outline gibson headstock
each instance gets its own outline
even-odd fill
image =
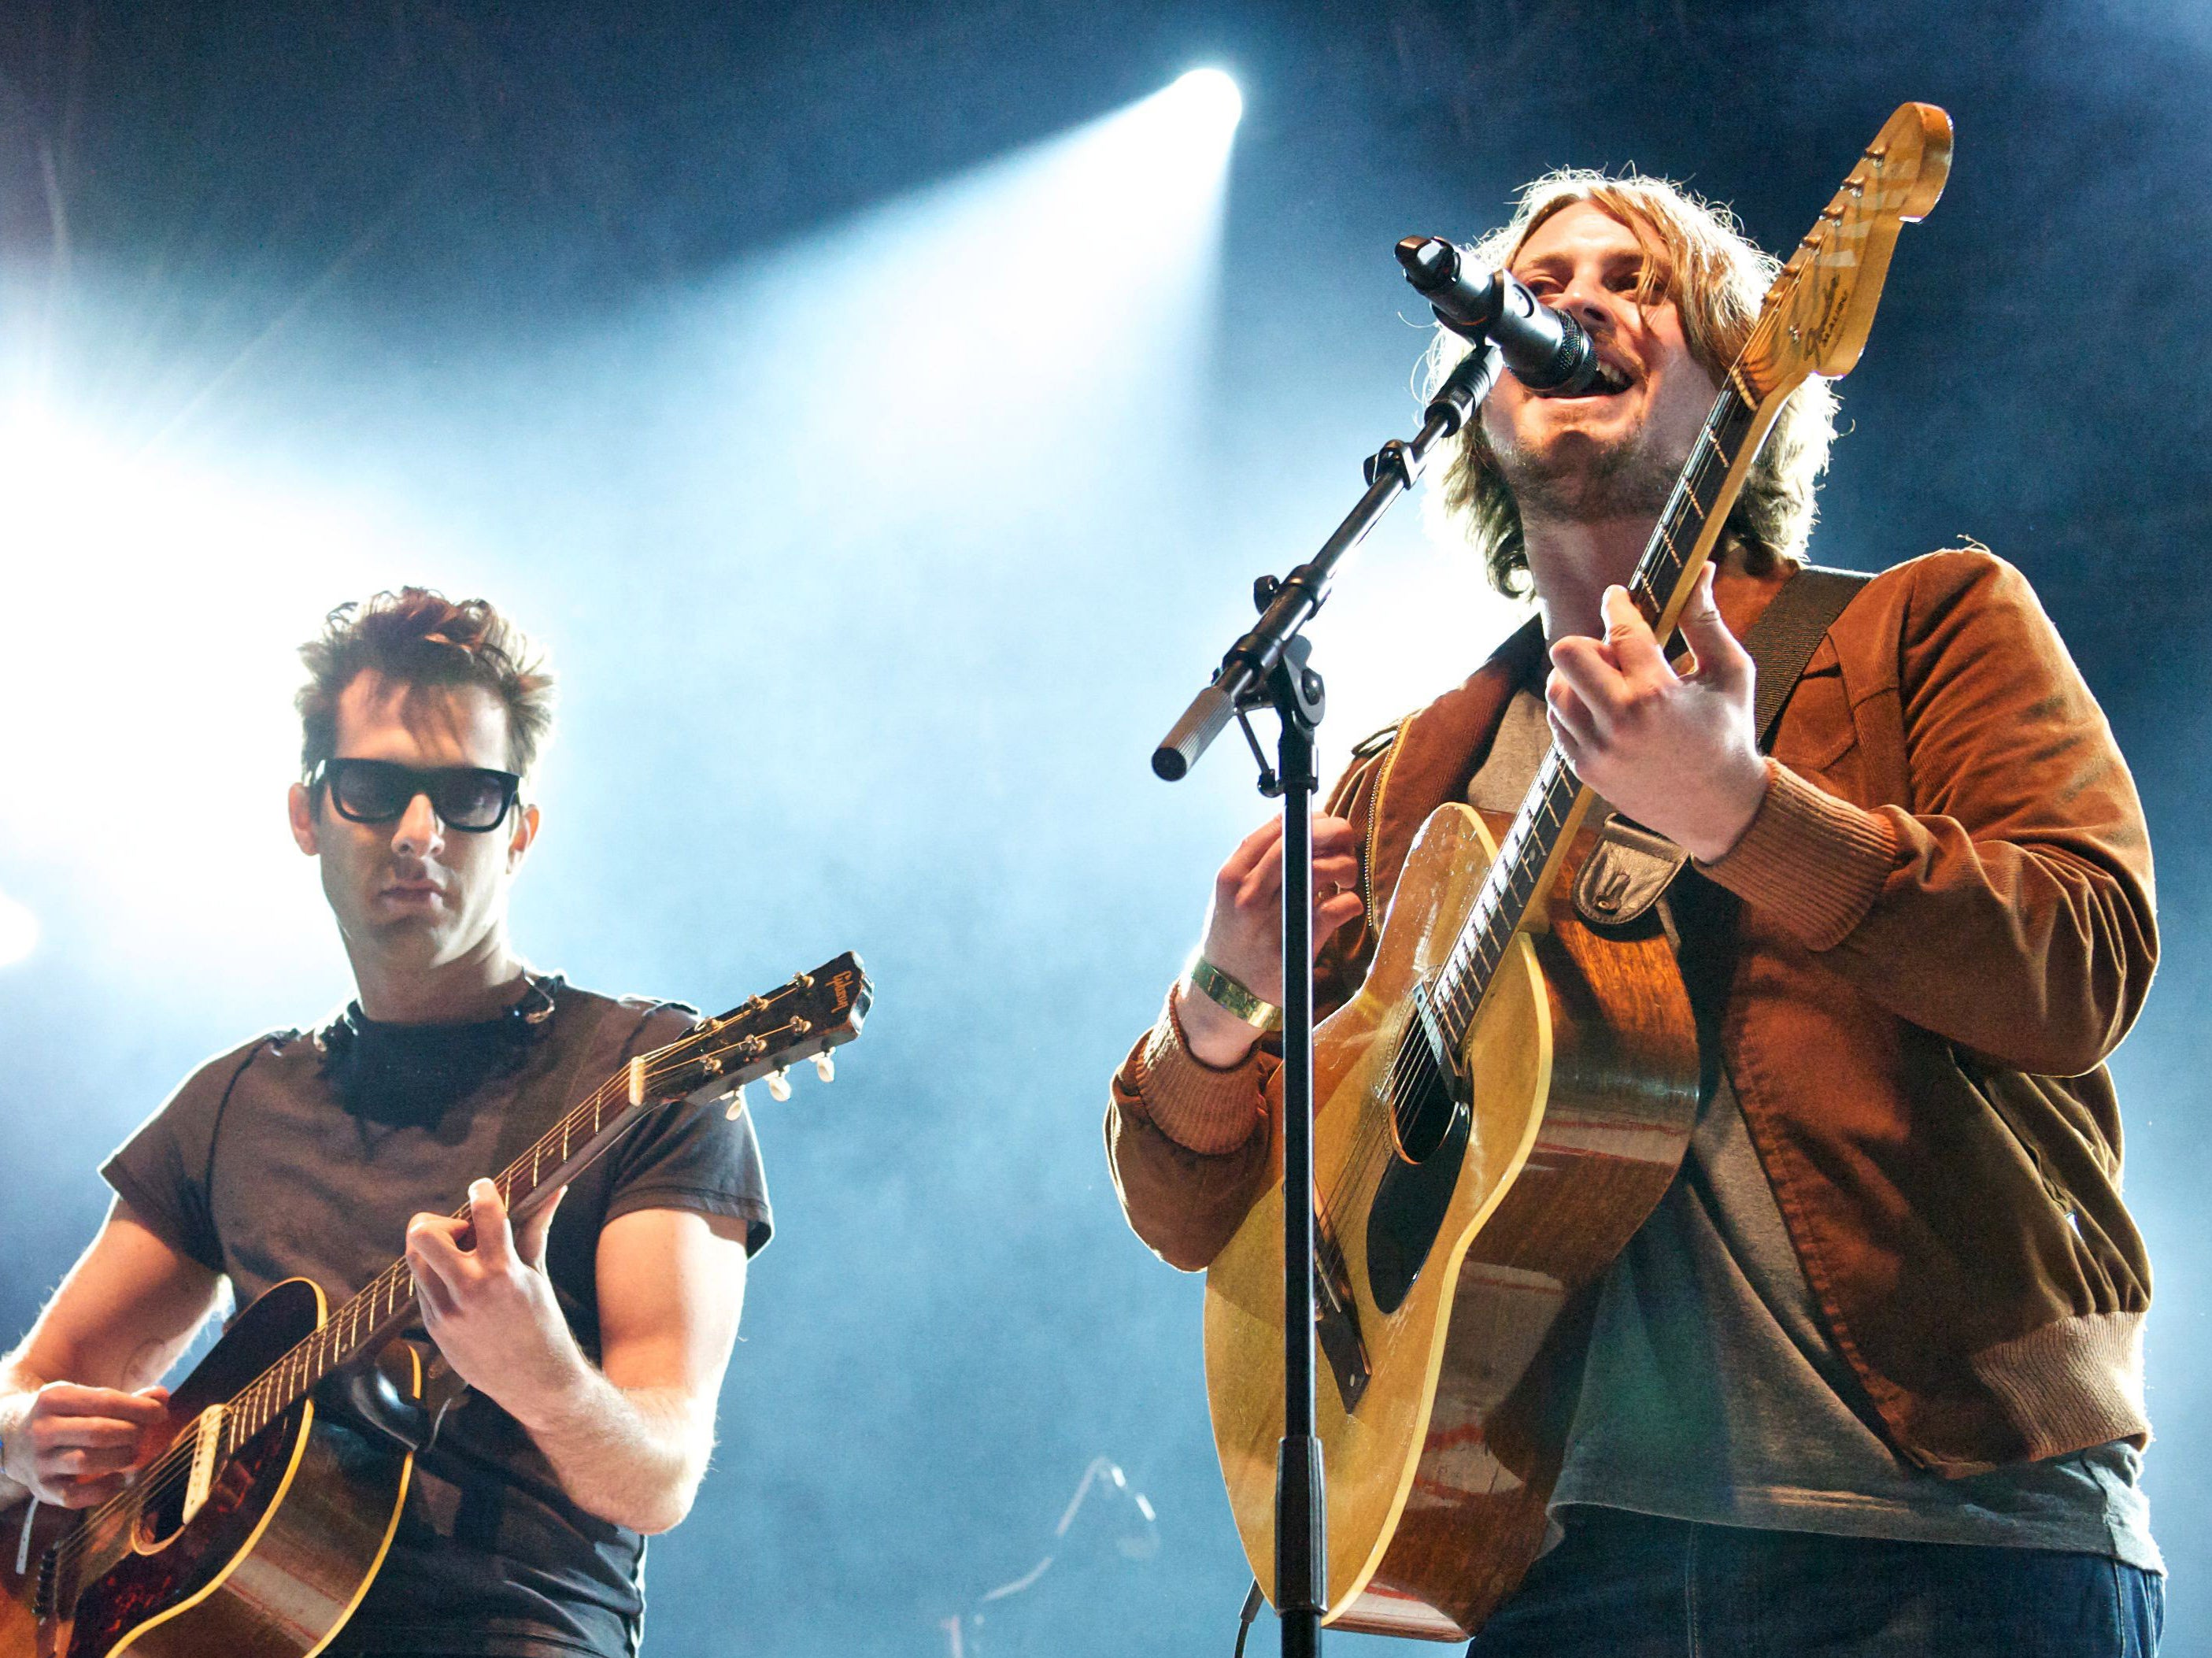
[[[1735,367],[1747,401],[1759,406],[1814,374],[1839,378],[1854,367],[1866,343],[1901,224],[1920,219],[1936,203],[1948,178],[1952,152],[1952,125],[1947,113],[1933,105],[1914,102],[1902,105],[1885,125],[1769,288],[1760,318]]]
[[[732,1118],[743,1108],[744,1084],[765,1077],[775,1098],[789,1096],[785,1073],[791,1066],[810,1057],[824,1082],[834,1075],[829,1051],[858,1036],[873,992],[857,957],[848,951],[764,994],[757,995],[717,1017],[704,1021],[678,1040],[631,1061],[632,1102],[706,1102],[727,1097]]]

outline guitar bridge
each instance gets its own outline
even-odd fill
[[[1324,1218],[1317,1212],[1315,1272],[1316,1346],[1336,1382],[1340,1399],[1347,1413],[1356,1408],[1371,1378],[1371,1364],[1360,1333],[1348,1266]]]
[[[75,1584],[63,1581],[63,1563],[58,1547],[48,1546],[40,1557],[32,1600],[34,1618],[42,1627],[50,1627],[58,1619],[63,1606],[75,1604]]]

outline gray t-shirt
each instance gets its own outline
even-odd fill
[[[543,1023],[406,1029],[355,1023],[358,1048],[291,1032],[259,1039],[203,1066],[103,1166],[102,1174],[137,1215],[178,1250],[228,1277],[240,1307],[287,1277],[312,1278],[336,1307],[399,1256],[412,1214],[454,1211],[471,1179],[495,1173],[630,1057],[674,1040],[696,1017],[675,1005],[618,1000],[561,987]],[[634,1652],[642,1615],[642,1537],[576,1508],[521,1426],[491,1400],[472,1393],[448,1414],[434,1447],[419,1457],[394,1543],[368,1594],[330,1651],[414,1650],[530,1658]],[[750,1116],[728,1122],[720,1109],[674,1107],[646,1116],[569,1187],[548,1234],[546,1269],[583,1351],[599,1357],[595,1254],[600,1228],[618,1215],[646,1208],[678,1208],[744,1220],[749,1253],[767,1242],[773,1220]],[[408,1081],[459,1069],[456,1097],[409,1086],[369,1090],[332,1055],[381,1054],[374,1079]]]
[[[1948,1479],[1909,1465],[1892,1450],[1865,1390],[1827,1333],[1725,1071],[1717,1067],[1680,1174],[1601,1283],[1583,1379],[1551,1508],[1601,1506],[1693,1521],[1905,1540],[2042,1548],[2106,1555],[2148,1570],[2164,1570],[2149,1529],[2136,1450],[2123,1442],[1960,1479]],[[1471,803],[1492,811],[1515,810],[1549,742],[1540,701],[1525,689],[1514,698],[1495,743],[1468,791]]]

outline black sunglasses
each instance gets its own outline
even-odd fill
[[[374,759],[337,757],[319,762],[308,778],[310,788],[326,788],[333,809],[343,818],[363,823],[385,823],[400,818],[417,795],[427,795],[439,818],[452,830],[478,834],[498,828],[516,800],[520,781],[518,774],[473,766],[418,768]]]

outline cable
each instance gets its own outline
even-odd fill
[[[1243,1658],[1247,1640],[1261,1605],[1263,1597],[1255,1578],[1250,1584],[1239,1616],[1239,1626],[1233,1653],[1233,1658]]]

